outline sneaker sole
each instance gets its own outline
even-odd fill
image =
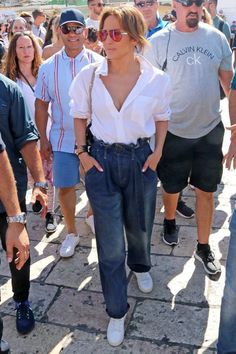
[[[195,213],[194,212],[191,216],[187,216],[183,214],[176,209],[176,213],[180,216],[186,219],[190,219],[194,217]]]
[[[17,330],[17,332],[22,335],[25,335],[31,333],[32,331],[35,327],[35,323],[34,323],[31,329],[27,331],[19,331],[18,327]]]
[[[49,230],[45,227],[46,234],[47,233],[54,233],[56,231],[57,227],[53,230]]]
[[[140,288],[138,284],[137,283],[139,291],[145,294],[151,293],[153,291],[153,287],[150,289],[146,289]]]
[[[167,245],[173,246],[174,245],[178,245],[179,243],[179,239],[177,242],[173,242],[171,243],[167,242],[164,238],[164,235],[162,238],[163,242]]]
[[[111,345],[113,347],[117,347],[121,345],[123,343],[124,339],[123,337],[122,341],[118,342],[110,342],[107,338],[107,340],[110,346]]]
[[[203,266],[206,273],[211,275],[215,275],[216,274],[221,273],[221,270],[213,272],[209,271],[206,267],[204,263],[201,258],[202,257],[200,257],[195,253],[194,255],[197,260],[202,263]]]

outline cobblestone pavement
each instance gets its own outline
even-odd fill
[[[196,241],[196,224],[194,219],[187,220],[177,216],[177,221],[180,226],[180,244],[173,248],[162,243],[161,238],[163,215],[160,189],[158,192],[156,212],[151,251],[153,267],[151,271],[155,284],[153,292],[147,295],[140,293],[133,275],[127,270],[129,286],[128,291],[130,307],[126,322],[125,342],[119,348],[113,348],[108,345],[106,339],[106,329],[108,321],[104,305],[99,278],[95,240],[84,221],[88,199],[82,185],[77,192],[78,201],[76,211],[76,221],[81,237],[80,245],[76,250],[74,257],[65,260],[59,257],[59,247],[65,236],[66,232],[63,221],[58,212],[58,231],[49,236],[45,234],[44,223],[29,210],[28,217],[28,228],[31,241],[31,255],[32,259],[30,300],[36,317],[36,326],[33,332],[26,336],[18,335],[15,328],[15,315],[11,292],[10,275],[4,254],[1,250],[2,264],[0,270],[1,278],[1,311],[4,318],[4,337],[10,342],[13,354],[55,354],[59,353],[74,354],[113,354],[141,354],[214,353],[217,337],[221,298],[224,284],[224,270],[228,241],[228,219],[233,209],[236,196],[236,180],[234,171],[225,171],[222,181],[215,196],[215,205],[216,209],[210,241],[216,255],[221,261],[223,271],[219,281],[211,280],[206,276],[202,267],[193,257]],[[195,200],[194,192],[187,188],[184,193],[184,200],[193,208]],[[227,121],[226,102],[224,102],[224,120]],[[225,141],[230,141],[228,132],[225,137]]]

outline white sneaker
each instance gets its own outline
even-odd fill
[[[93,234],[95,234],[94,220],[94,216],[92,215],[91,215],[85,219],[86,224],[89,226]]]
[[[3,353],[10,353],[9,349],[10,349],[8,342],[3,339],[1,339],[0,342],[0,352]]]
[[[140,291],[144,293],[150,293],[152,291],[153,287],[153,281],[151,275],[147,272],[138,273],[134,272],[134,273],[136,277],[138,286]]]
[[[63,242],[62,242],[60,250],[60,256],[63,257],[69,257],[73,256],[76,247],[79,243],[79,234],[78,236],[74,236],[76,235],[72,233],[70,234],[68,234]]]
[[[114,318],[110,318],[110,319],[107,330],[107,337],[108,343],[112,346],[118,346],[123,342],[124,338],[124,324],[126,316],[125,314],[125,316],[119,319]]]

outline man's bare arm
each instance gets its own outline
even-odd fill
[[[229,96],[230,88],[231,81],[233,77],[233,71],[231,71],[219,70],[219,76],[220,82],[223,88],[224,92],[227,97]]]
[[[40,135],[40,149],[41,153],[45,159],[49,160],[51,156],[52,152],[51,145],[49,141],[48,140],[46,132],[47,132],[48,114],[48,109],[49,103],[43,101],[39,99],[36,99],[35,104],[35,119],[36,125]]]
[[[42,162],[40,154],[37,146],[37,142],[35,141],[29,141],[22,147],[21,151],[20,151],[27,166],[35,182],[45,182],[45,178],[43,170]],[[45,192],[39,188],[38,187],[33,189],[31,203],[35,203],[36,199],[39,200],[43,208],[41,215],[44,218],[47,212],[47,196]]]
[[[227,153],[224,159],[225,160],[226,168],[230,169],[231,165],[233,165],[233,168],[236,169],[236,90],[232,89],[230,90],[229,99],[229,113],[230,117],[231,127],[227,128],[227,129],[231,130],[231,139],[229,148]]]

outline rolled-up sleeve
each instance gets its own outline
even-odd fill
[[[170,103],[172,95],[171,81],[169,75],[163,73],[161,85],[162,89],[162,92],[161,90],[162,95],[156,100],[156,106],[154,110],[154,117],[155,121],[166,121],[170,119],[171,114]]]
[[[39,140],[39,135],[37,130],[30,115],[29,111],[22,94],[19,88],[15,86],[12,92],[11,98],[11,102],[9,114],[11,130],[14,140],[16,146],[19,151],[28,141]]]
[[[70,87],[69,92],[69,96],[71,97],[70,104],[70,115],[74,117],[75,118],[86,119],[90,118],[90,106],[89,87],[91,80],[92,71],[92,67],[88,68],[85,69],[87,70],[82,70],[74,79]]]

